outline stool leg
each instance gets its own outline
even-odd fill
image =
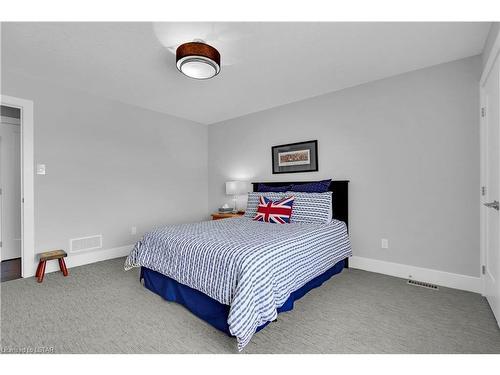
[[[39,275],[41,269],[42,261],[40,260],[37,268],[35,276],[36,276],[38,279]]]
[[[38,273],[38,281],[40,284],[43,280],[45,271],[46,261],[41,261],[40,264],[40,269]]]
[[[59,260],[58,258],[59,264],[60,270],[61,270],[64,276],[68,276],[68,271],[65,264],[64,258],[60,258]]]

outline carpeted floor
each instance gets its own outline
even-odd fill
[[[500,330],[485,299],[477,294],[444,288],[437,291],[406,285],[405,280],[349,268],[297,302],[293,311],[281,314],[278,319],[256,335],[242,353],[500,353]],[[180,305],[163,300],[139,284],[137,270],[123,272],[123,258],[70,269],[70,277],[65,278],[59,273],[48,274],[42,284],[37,284],[34,278],[15,280],[1,283],[1,343],[3,352],[47,348],[55,353],[237,353],[235,339],[227,336],[196,317]]]

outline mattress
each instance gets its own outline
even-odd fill
[[[144,267],[162,274],[180,283],[203,293],[222,304],[229,306],[228,325],[230,333],[237,338],[240,351],[248,342],[259,326],[276,319],[278,308],[284,304],[292,293],[331,268],[339,261],[351,255],[351,248],[345,223],[334,220],[328,224],[313,224],[301,223],[280,225],[253,221],[247,217],[228,219],[187,224],[171,225],[148,232],[136,245],[126,260],[125,269],[136,267]]]

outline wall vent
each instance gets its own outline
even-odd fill
[[[93,236],[84,237],[78,238],[70,239],[70,253],[74,253],[93,250],[102,248],[102,235],[95,235]]]
[[[421,287],[434,290],[439,290],[439,287],[436,285],[430,283],[413,280],[411,280],[411,279],[407,281],[407,284]]]

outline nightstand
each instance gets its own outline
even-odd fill
[[[245,213],[240,211],[237,213],[214,213],[210,216],[212,216],[212,220],[216,220],[235,217],[240,217]]]

